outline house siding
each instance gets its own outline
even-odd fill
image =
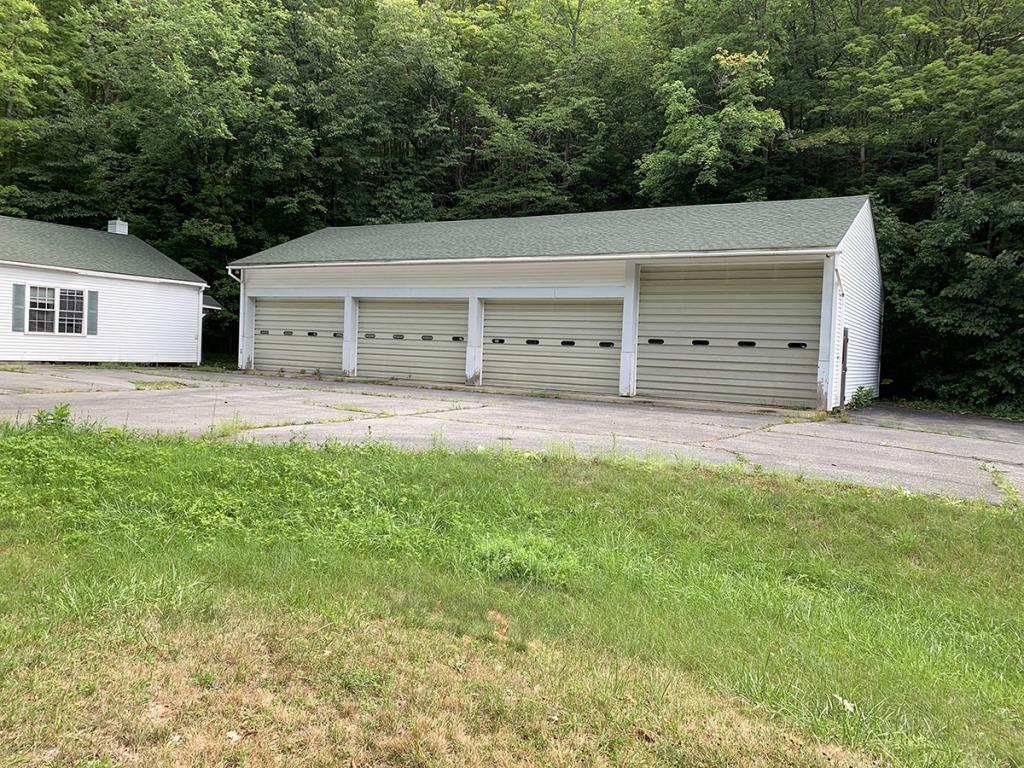
[[[871,388],[877,395],[879,388],[880,366],[879,362],[882,308],[882,279],[870,205],[866,202],[839,245],[839,286],[842,293],[839,304],[838,321],[836,325],[836,350],[833,406],[845,405],[859,387]],[[844,328],[848,329],[849,336],[845,396],[845,402],[841,403],[840,385],[842,373],[842,341]]]
[[[202,290],[200,286],[89,275],[40,268],[0,265],[0,360],[31,362],[126,362],[149,363],[198,363],[200,359]],[[71,335],[12,332],[13,284],[37,285],[98,292],[97,335]]]
[[[264,289],[307,289],[330,288],[359,289],[413,286],[419,288],[479,289],[517,287],[544,287],[623,286],[625,271],[624,262],[616,259],[583,262],[509,263],[394,265],[283,267],[246,269],[246,288],[251,293]]]

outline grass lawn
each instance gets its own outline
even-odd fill
[[[0,765],[108,766],[161,765],[503,766],[520,765],[973,765],[1014,766],[1024,764],[1024,511],[1015,509],[674,463],[501,452],[404,452],[384,446],[344,447],[261,446],[68,427],[60,414],[50,424],[0,429]]]

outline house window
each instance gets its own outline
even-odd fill
[[[28,316],[28,331],[34,333],[82,334],[84,329],[85,311],[85,291],[74,289],[60,289],[38,286],[30,286],[29,291]]]
[[[56,313],[55,306],[55,289],[35,286],[30,286],[28,328],[29,332],[54,333]]]
[[[60,294],[58,325],[58,333],[81,334],[83,330],[84,312],[84,294],[83,290],[61,289]]]

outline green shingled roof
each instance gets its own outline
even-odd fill
[[[114,234],[103,231],[10,217],[0,216],[0,260],[49,267],[57,267],[198,283],[206,281],[135,236]]]
[[[835,248],[868,198],[851,197],[691,206],[514,218],[326,228],[233,262],[231,266],[246,266],[297,263],[376,262],[445,259],[502,258],[705,251],[735,251],[816,248]]]

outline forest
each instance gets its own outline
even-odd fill
[[[328,225],[526,215],[670,205],[870,193],[885,275],[883,394],[1006,413],[1024,410],[1024,0],[274,0],[0,0],[0,213],[92,227],[118,215],[140,236],[204,277],[229,310],[208,318],[207,347],[229,351],[236,339],[237,286],[224,272],[226,262]]]

